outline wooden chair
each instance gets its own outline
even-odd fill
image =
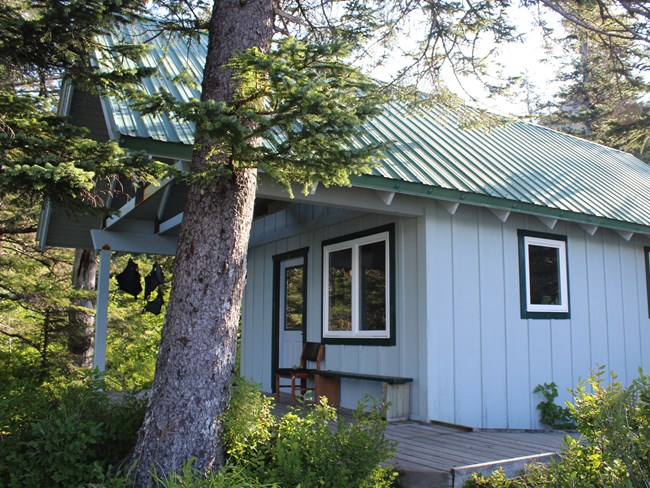
[[[275,375],[276,391],[276,401],[280,401],[280,388],[291,388],[291,392],[292,404],[295,405],[296,380],[300,380],[300,390],[303,397],[308,390],[314,390],[314,387],[307,387],[307,380],[315,380],[314,370],[307,367],[307,362],[315,362],[316,366],[315,370],[320,370],[324,352],[324,345],[319,343],[311,342],[305,342],[302,349],[299,366],[291,368],[278,368]],[[281,384],[281,378],[290,379],[290,383]]]

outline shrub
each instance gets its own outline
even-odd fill
[[[164,478],[155,478],[155,485],[162,488],[280,488],[276,485],[272,484],[264,484],[247,474],[243,468],[232,464],[229,464],[223,467],[215,474],[207,473],[207,474],[193,468],[192,467],[193,460],[191,460],[177,473],[172,473]]]
[[[64,384],[19,384],[2,391],[0,399],[0,485],[5,486],[75,486],[105,480],[112,468],[119,465],[134,445],[139,427],[144,417],[144,401],[126,396],[118,401],[102,390],[104,385],[96,376],[90,375]]]
[[[576,424],[574,420],[571,416],[571,412],[569,408],[560,406],[554,403],[558,395],[557,385],[553,382],[538,385],[533,391],[535,393],[541,393],[545,399],[536,406],[540,413],[540,420],[542,424],[553,429],[574,429]]]
[[[232,463],[239,465],[251,473],[262,473],[269,460],[269,445],[275,429],[277,420],[272,413],[272,400],[260,392],[256,385],[244,379],[236,377],[233,384],[233,395],[229,404],[227,413],[224,417],[224,447],[226,454]]]
[[[271,402],[246,381],[239,380],[235,385],[233,399],[224,420],[226,429],[225,441],[226,451],[230,461],[245,469],[252,477],[287,487],[360,487],[391,486],[396,478],[391,468],[380,468],[380,464],[391,457],[394,445],[384,437],[385,422],[381,417],[384,412],[375,404],[369,405],[369,399],[364,399],[354,412],[352,423],[337,417],[336,410],[324,402],[306,411],[294,410],[278,420],[271,413]]]
[[[576,422],[576,429],[583,435],[579,441],[567,436],[560,460],[547,466],[531,466],[517,479],[507,480],[498,472],[487,478],[477,477],[466,486],[499,488],[506,487],[539,487],[543,486],[564,487],[605,488],[650,486],[650,377],[642,374],[626,388],[614,377],[610,385],[604,385],[602,367],[573,391],[573,403],[569,405],[570,415]]]

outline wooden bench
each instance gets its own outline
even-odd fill
[[[340,402],[340,381],[342,378],[366,381],[382,382],[382,396],[381,401],[385,404],[391,402],[386,414],[386,421],[407,420],[409,412],[410,384],[413,380],[412,378],[346,372],[340,371],[322,370],[314,371],[315,377],[315,394],[316,398],[324,396],[328,399],[328,403],[333,406],[339,406]]]

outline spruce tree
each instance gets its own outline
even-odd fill
[[[647,64],[647,54],[633,40],[619,37],[606,36],[597,30],[589,30],[566,20],[562,23],[567,34],[562,44],[566,56],[559,77],[564,86],[553,104],[553,111],[542,119],[542,123],[589,139],[616,148],[630,152],[642,159],[650,161],[650,108],[645,98],[650,88],[650,84],[644,74]],[[601,4],[593,0],[586,0],[579,3],[580,16],[603,31],[611,30],[620,24],[616,17],[605,19],[601,18]],[[607,4],[610,11],[614,5]]]

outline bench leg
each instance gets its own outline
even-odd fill
[[[329,405],[334,407],[338,407],[340,403],[340,379],[338,378],[316,375],[314,382],[314,393],[315,401],[319,402],[321,397],[326,397]]]
[[[406,420],[408,419],[410,404],[410,386],[408,383],[391,385],[392,384],[382,383],[382,400],[384,404],[390,402],[390,405],[386,413],[386,421]]]

